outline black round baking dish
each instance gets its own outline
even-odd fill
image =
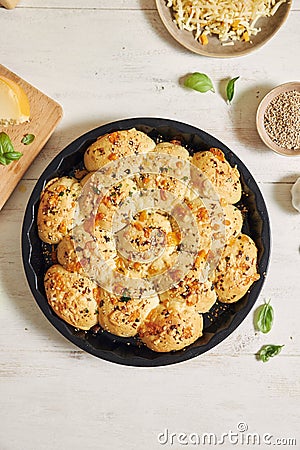
[[[232,333],[245,318],[257,300],[265,279],[270,253],[270,227],[268,215],[265,203],[259,188],[249,170],[235,154],[221,142],[212,136],[201,130],[192,126],[172,120],[157,118],[132,118],[118,121],[101,126],[83,135],[71,143],[52,161],[41,175],[34,188],[26,208],[22,231],[22,250],[25,273],[32,293],[42,311],[55,328],[64,336],[77,346],[93,355],[106,360],[124,365],[139,366],[159,366],[173,364],[190,359],[206,352],[214,347]],[[156,353],[150,350],[134,338],[120,338],[101,330],[97,332],[77,330],[63,321],[52,311],[46,299],[43,281],[46,270],[52,263],[49,259],[47,245],[41,242],[38,236],[36,221],[40,195],[46,183],[55,176],[72,175],[75,168],[83,168],[83,155],[87,147],[99,136],[117,130],[128,129],[133,127],[146,133],[155,140],[161,138],[165,140],[179,139],[191,153],[216,147],[221,149],[231,165],[236,165],[240,173],[243,191],[242,198],[238,206],[246,211],[243,230],[247,234],[254,240],[258,249],[258,270],[261,278],[253,284],[247,294],[235,304],[222,304],[217,302],[212,311],[204,315],[204,333],[202,337],[184,350],[166,353]]]

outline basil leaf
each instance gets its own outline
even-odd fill
[[[5,153],[4,156],[7,160],[12,161],[20,159],[23,154],[22,153],[13,151],[14,152]]]
[[[2,132],[0,134],[0,164],[3,165],[7,165],[11,163],[12,161],[21,159],[22,153],[18,152],[15,151],[12,143],[9,137],[6,133]]]
[[[0,135],[0,155],[11,152],[14,152],[14,148],[12,143],[9,137],[5,132],[1,132]]]
[[[35,137],[35,135],[31,134],[26,134],[21,141],[24,145],[28,145],[30,144],[34,141]]]
[[[196,72],[188,76],[184,82],[184,86],[195,90],[202,93],[209,91],[215,92],[212,81],[211,80],[207,75],[203,73]]]
[[[7,162],[5,158],[1,155],[0,156],[0,164],[2,165],[6,165],[10,163],[8,162]]]
[[[239,76],[230,80],[227,85],[226,90],[227,99],[230,104],[234,96],[234,92],[235,82],[240,78]]]
[[[262,362],[267,362],[270,358],[275,356],[279,354],[280,353],[282,348],[285,345],[266,345],[262,347],[258,355],[260,360],[264,361]]]
[[[274,312],[269,299],[269,302],[261,306],[258,311],[257,321],[256,325],[257,325],[258,330],[264,333],[268,333],[271,329],[273,324],[274,316]]]

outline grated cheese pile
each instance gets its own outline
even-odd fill
[[[167,0],[167,6],[173,9],[174,21],[181,30],[187,30],[195,33],[195,39],[200,41],[205,46],[208,42],[208,35],[217,35],[223,45],[232,45],[238,40],[249,41],[251,36],[256,35],[261,29],[256,27],[257,20],[263,17],[269,17],[275,14],[281,4],[286,3],[287,0],[247,0],[243,1],[231,0]]]

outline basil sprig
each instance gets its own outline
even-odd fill
[[[272,357],[273,357],[279,354],[284,346],[285,345],[264,345],[259,352],[258,356],[261,361],[266,362]]]
[[[35,135],[31,134],[27,134],[22,138],[21,143],[23,143],[24,145],[28,145],[30,144],[34,141],[35,137]]]
[[[273,324],[274,316],[274,312],[269,300],[268,302],[263,305],[259,307],[258,311],[256,324],[257,328],[257,329],[263,333],[268,333],[271,329]]]
[[[5,132],[1,132],[0,135],[0,164],[3,165],[9,165],[12,161],[19,160],[23,154],[14,150],[14,148],[10,138],[9,137]]]
[[[239,79],[239,75],[238,77],[233,78],[230,80],[229,81],[226,88],[226,92],[228,103],[231,103],[232,99],[233,101],[234,94],[235,82]]]
[[[210,91],[215,92],[215,90],[213,84],[211,80],[207,75],[203,73],[195,72],[187,77],[184,82],[184,86],[195,90],[199,92],[204,93]]]

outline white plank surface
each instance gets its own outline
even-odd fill
[[[84,2],[80,0],[47,0],[49,1],[41,0],[21,0],[17,7],[22,8],[28,8],[32,7],[37,8],[51,8],[60,9],[64,8],[73,9],[105,9],[112,10],[121,9],[126,10],[135,9],[139,10],[144,9],[155,9],[155,0],[100,0],[85,0]]]
[[[241,420],[248,424],[249,432],[270,433],[279,438],[297,438],[297,445],[285,448],[300,448],[299,421],[300,379],[299,318],[300,216],[291,208],[290,187],[300,173],[300,158],[284,158],[274,154],[261,143],[255,128],[255,112],[262,95],[278,84],[299,78],[300,67],[296,43],[299,39],[300,1],[295,0],[287,22],[273,39],[261,49],[245,57],[230,60],[208,59],[190,53],[176,44],[163,28],[152,0],[105,0],[22,0],[14,11],[0,10],[1,40],[1,62],[61,103],[65,112],[63,121],[42,152],[31,167],[0,214],[0,315],[3,325],[0,332],[1,352],[0,394],[1,402],[0,450],[107,449],[152,449],[164,447],[157,443],[157,434],[168,428],[170,432],[214,432],[220,434],[235,429]],[[19,238],[25,206],[36,180],[52,158],[77,136],[108,121],[137,116],[156,116],[172,118],[200,127],[222,140],[244,161],[258,182],[267,203],[272,225],[273,245],[270,269],[259,302],[271,297],[275,312],[275,324],[269,336],[254,333],[252,313],[228,339],[205,355],[181,364],[164,368],[142,369],[122,367],[99,360],[79,350],[57,333],[40,312],[28,289],[22,269]],[[210,74],[219,92],[223,79],[240,75],[233,105],[229,108],[219,94],[201,94],[183,89],[178,81],[192,70]],[[266,364],[256,361],[255,354],[262,344],[269,343],[286,344],[281,355]],[[227,450],[234,446],[227,444],[220,447]],[[183,448],[178,444],[166,448]]]
[[[80,0],[21,0],[16,7],[23,8],[28,8],[32,7],[39,8],[68,8],[73,9],[77,8],[82,9],[88,9],[92,8],[97,9],[107,9],[111,10],[116,9],[154,9],[156,8],[155,4],[155,0],[100,0],[86,0],[83,2]],[[292,10],[300,10],[299,0],[292,0]]]

